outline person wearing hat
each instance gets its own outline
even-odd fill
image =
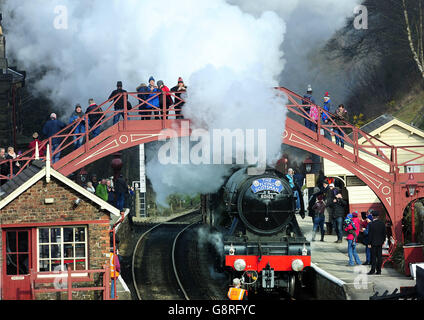
[[[312,95],[312,88],[309,84],[305,95],[303,96],[302,105],[304,105],[304,110],[308,116],[309,114],[310,116],[310,109],[311,111],[310,103],[315,104],[315,100]],[[306,127],[310,129],[315,131],[317,129],[315,128],[314,127],[314,123],[309,120],[310,119],[304,118],[305,124]]]
[[[378,211],[372,211],[373,221],[369,224],[368,237],[369,242],[368,246],[371,250],[371,269],[368,273],[368,275],[377,274],[381,274],[382,258],[382,247],[385,241],[386,237],[386,227],[384,222],[380,219]]]
[[[53,136],[60,131],[66,127],[66,125],[61,121],[57,119],[57,115],[55,113],[51,113],[50,118],[45,124],[43,127],[42,131],[44,138],[49,138]],[[57,162],[60,158],[60,151],[55,152],[62,140],[63,139],[58,137],[56,138],[52,138],[52,143],[51,150],[53,156],[52,157],[52,163],[53,163]]]
[[[371,222],[373,221],[372,211],[371,209],[366,217],[366,225],[363,231],[363,242],[366,247],[366,261],[362,264],[365,265],[370,265],[371,263],[371,248],[368,247],[369,243],[369,227]]]
[[[90,130],[98,123],[102,116],[99,112],[103,112],[102,107],[98,108],[98,106],[95,102],[93,98],[90,98],[88,101],[89,106],[87,107],[86,112],[88,115],[89,126]],[[92,137],[93,138],[99,135],[101,130],[100,126],[98,126],[91,131]]]
[[[247,297],[247,292],[246,290],[241,288],[241,283],[240,279],[236,278],[234,278],[233,281],[233,287],[230,288],[227,294],[227,297],[231,300],[243,300],[245,297],[245,293]]]
[[[159,89],[162,93],[159,97],[159,105],[161,109],[162,109],[164,106],[167,111],[166,112],[167,116],[169,114],[169,109],[173,104],[174,103],[170,93],[170,89],[166,86],[162,80],[159,80],[157,83]],[[165,97],[165,101],[164,99]]]
[[[331,100],[328,92],[326,92],[323,99],[324,100],[323,107],[322,107],[325,111],[330,112],[331,112],[332,107],[331,102]],[[324,125],[332,125],[332,123],[329,119],[328,115],[324,112],[322,112],[322,118],[321,118],[323,126]],[[322,130],[324,130],[324,137],[329,140],[332,141],[331,135],[330,130],[331,132],[331,128],[328,127]]]
[[[150,117],[152,109],[151,102],[147,103],[146,101],[148,100],[149,96],[148,91],[149,93],[149,89],[148,87],[145,83],[141,83],[136,89],[136,91],[140,93],[137,96],[139,100],[136,102],[140,105],[138,109],[139,109],[139,115],[141,116],[140,120],[150,120]]]
[[[42,148],[40,148],[41,141],[39,139],[39,134],[36,132],[35,132],[32,137],[33,137],[33,141],[30,142],[27,148],[31,150],[34,149],[34,151],[32,155],[34,158],[36,151],[35,149],[37,144],[38,143],[39,152],[39,156],[42,157],[46,156],[45,155],[46,146],[45,146]]]
[[[113,91],[112,92],[108,98],[109,100],[116,96],[113,101],[114,105],[114,110],[119,112],[114,114],[113,121],[113,125],[114,125],[118,122],[119,122],[120,117],[124,118],[123,112],[125,99],[123,94],[127,92],[127,91],[123,89],[123,86],[122,81],[118,81],[117,84],[117,89]],[[131,104],[127,96],[127,110],[131,110],[132,108]]]
[[[175,98],[175,103],[174,107],[178,109],[176,111],[175,109],[175,114],[179,116],[175,117],[178,119],[183,119],[184,117],[180,114],[182,113],[182,109],[185,103],[184,99],[185,99],[187,89],[181,76],[180,78],[179,76],[177,85],[172,88],[171,87],[171,92],[176,92],[175,95],[178,98]]]
[[[75,110],[72,114],[69,120],[69,124],[71,124],[75,122],[75,126],[76,126],[72,133],[72,134],[76,134],[73,136],[74,142],[74,146],[75,150],[82,146],[83,142],[83,135],[81,134],[85,133],[85,126],[84,113],[80,104],[75,105]]]
[[[357,238],[359,234],[360,230],[360,222],[358,216],[358,212],[356,211],[351,214],[347,214],[347,218],[345,221],[345,230],[348,234],[346,239],[348,243],[348,248],[349,266],[354,266],[355,264],[360,265],[361,263],[359,256],[356,250]]]
[[[148,97],[149,102],[148,102],[152,107],[154,116],[155,115],[156,116],[161,114],[160,109],[159,97],[158,93],[160,93],[160,91],[156,85],[155,80],[153,76],[152,75],[149,79],[149,84],[148,88],[150,93]],[[153,121],[154,119],[158,119],[160,118],[153,117]]]

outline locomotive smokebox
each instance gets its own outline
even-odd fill
[[[291,187],[285,177],[274,170],[266,170],[264,174],[257,176],[248,176],[246,167],[234,173],[227,183],[224,188],[224,199],[227,204],[227,211],[234,215],[238,215],[240,219],[251,232],[261,235],[271,235],[279,232],[285,228],[288,223],[292,220],[295,209],[295,201]]]

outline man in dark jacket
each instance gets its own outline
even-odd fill
[[[184,107],[185,102],[183,101],[186,97],[186,94],[187,88],[184,83],[183,79],[180,76],[178,79],[178,84],[172,88],[171,87],[171,92],[176,92],[175,95],[178,98],[175,98],[175,103],[174,108],[176,108],[175,114],[178,115],[175,119],[183,119],[183,116],[181,116],[183,105]]]
[[[47,121],[43,128],[42,132],[45,138],[49,138],[54,135],[61,130],[67,126],[64,123],[59,120],[57,120],[57,116],[54,112],[50,116],[50,120]],[[61,142],[63,138],[53,138],[52,141],[52,152],[53,154]],[[60,158],[60,151],[53,155],[52,162],[53,163],[57,162]]]
[[[302,105],[306,105],[315,104],[315,100],[312,95],[312,88],[310,84],[307,89],[307,93],[303,96],[304,100],[302,100]],[[305,126],[308,128],[313,130],[314,129],[313,126],[315,124],[308,119],[306,118],[304,119],[305,123]],[[304,109],[307,115],[309,115],[310,111],[310,106],[305,106]]]
[[[152,102],[151,100],[147,102],[146,102],[149,98],[149,94],[148,94],[150,91],[148,87],[145,83],[141,83],[136,89],[137,92],[141,92],[136,96],[140,99],[137,104],[140,104],[139,110],[139,115],[141,116],[141,120],[147,120],[154,119],[149,116],[153,113],[152,112],[153,107],[151,106]]]
[[[86,110],[86,114],[87,114],[94,110],[95,114],[90,114],[88,115],[89,125],[90,130],[100,119],[102,115],[96,112],[103,112],[102,108],[95,109],[98,107],[94,100],[92,98],[88,100],[89,105]],[[91,131],[93,138],[99,135],[100,133],[100,126],[98,126],[92,132]]]
[[[125,194],[128,193],[128,186],[125,180],[121,174],[114,182],[114,185],[116,197],[116,206],[122,213],[125,203]]]
[[[332,106],[330,97],[328,92],[326,92],[324,98],[323,97],[324,102],[322,108],[328,112],[332,112]],[[332,125],[332,123],[329,118],[327,114],[328,113],[322,112],[321,120],[323,125]],[[329,140],[332,141],[331,132],[330,134],[331,128],[332,127],[328,127],[322,130],[324,130],[324,137]]]
[[[332,203],[330,206],[332,207],[333,211],[333,218],[334,227],[336,231],[338,239],[337,239],[336,243],[340,243],[342,242],[343,234],[342,225],[343,227],[343,221],[345,217],[346,211],[347,202],[342,197],[341,191],[337,191]]]
[[[371,275],[375,273],[377,274],[381,274],[382,258],[382,245],[384,244],[386,237],[386,227],[384,222],[379,219],[379,212],[375,211],[372,212],[373,220],[369,225],[368,232],[368,241],[369,245],[368,245],[371,249],[371,271],[367,274]]]
[[[114,103],[115,101],[114,107],[115,111],[119,111],[124,109],[124,98],[123,96],[119,96],[114,98]],[[122,88],[122,82],[118,80],[117,85],[117,89],[113,91],[110,95],[108,99],[110,99],[116,95],[128,92]],[[123,117],[123,111],[120,112],[116,114],[115,113],[113,120],[113,124],[116,124],[121,116]],[[130,111],[132,107],[129,101],[127,101],[127,109]]]

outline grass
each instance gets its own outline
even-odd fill
[[[411,90],[411,92],[403,97],[398,103],[394,101],[389,103],[389,112],[395,117],[407,123],[412,123],[410,122],[416,121],[416,117],[422,113],[424,106],[424,91],[419,90]]]

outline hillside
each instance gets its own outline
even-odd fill
[[[344,103],[350,111],[351,116],[363,113],[365,122],[370,121],[384,113],[389,113],[408,123],[413,122],[417,125],[424,125],[420,123],[420,114],[424,105],[424,89],[423,76],[420,70],[421,65],[414,59],[414,52],[418,52],[419,56],[424,58],[422,45],[424,30],[420,30],[418,17],[424,6],[418,6],[423,0],[412,0],[406,1],[409,20],[411,30],[415,30],[410,34],[412,41],[409,41],[407,25],[405,21],[403,8],[400,1],[392,0],[383,1],[375,0],[366,0],[362,2],[368,8],[368,30],[358,30],[353,27],[354,17],[348,19],[345,26],[334,34],[333,36],[311,60],[315,65],[324,65],[330,83],[338,82],[343,91],[339,93],[340,103]],[[414,46],[415,51],[411,51],[411,42]]]

